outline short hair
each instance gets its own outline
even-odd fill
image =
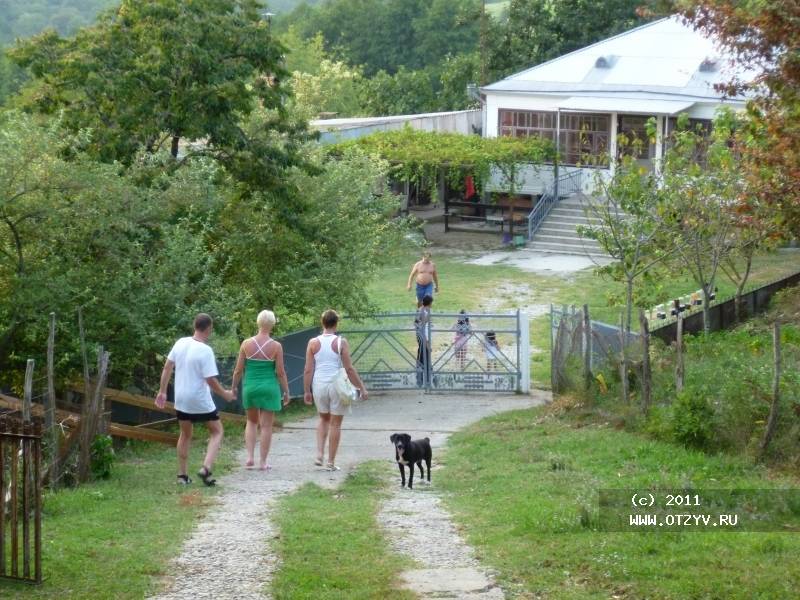
[[[272,329],[276,323],[277,320],[273,311],[265,310],[260,311],[257,317],[257,324],[259,328],[267,328]]]
[[[422,305],[427,307],[431,305],[433,301],[433,297],[429,294],[427,294],[423,296],[422,301]]]
[[[321,320],[323,327],[330,329],[338,324],[339,319],[339,315],[336,311],[332,309],[328,309],[321,314]]]
[[[208,330],[213,324],[213,320],[211,316],[205,313],[198,313],[194,320],[194,329],[198,331],[204,332]]]

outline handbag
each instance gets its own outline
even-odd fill
[[[340,366],[334,385],[337,395],[344,406],[351,406],[352,402],[356,400],[358,396],[358,390],[350,381],[346,370],[343,366],[341,359],[341,343],[343,339],[340,335],[339,358]]]

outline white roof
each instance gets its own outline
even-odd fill
[[[414,120],[429,118],[455,117],[480,112],[479,110],[464,110],[460,111],[454,111],[431,113],[425,113],[405,115],[396,115],[373,117],[358,117],[323,119],[315,119],[310,121],[310,126],[314,129],[325,131],[326,130],[341,129],[388,124],[401,122],[402,123]]]
[[[633,114],[658,115],[675,115],[691,107],[695,102],[691,101],[648,99],[617,97],[573,96],[559,103],[557,107],[564,110],[577,111],[604,112],[623,112]]]
[[[665,99],[683,100],[691,98],[697,101],[723,98],[722,94],[713,88],[716,83],[728,83],[735,75],[747,77],[745,73],[734,65],[731,56],[725,52],[711,39],[682,22],[679,17],[674,16],[647,24],[544,63],[482,88],[485,93],[500,92],[568,95],[575,93],[600,97],[647,93]],[[705,60],[713,64],[710,69],[699,69]],[[608,64],[605,68],[596,65],[601,57]]]

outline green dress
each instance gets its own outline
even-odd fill
[[[275,360],[254,359],[248,358],[245,362],[245,369],[243,383],[242,403],[245,409],[254,408],[276,412],[281,410],[281,393],[275,370]]]

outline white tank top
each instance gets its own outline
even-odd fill
[[[317,337],[317,339],[320,343],[320,349],[314,354],[315,368],[313,378],[313,385],[325,384],[333,381],[338,374],[339,369],[341,365],[339,354],[333,350],[332,345],[333,341],[339,337],[335,334],[324,334]]]

